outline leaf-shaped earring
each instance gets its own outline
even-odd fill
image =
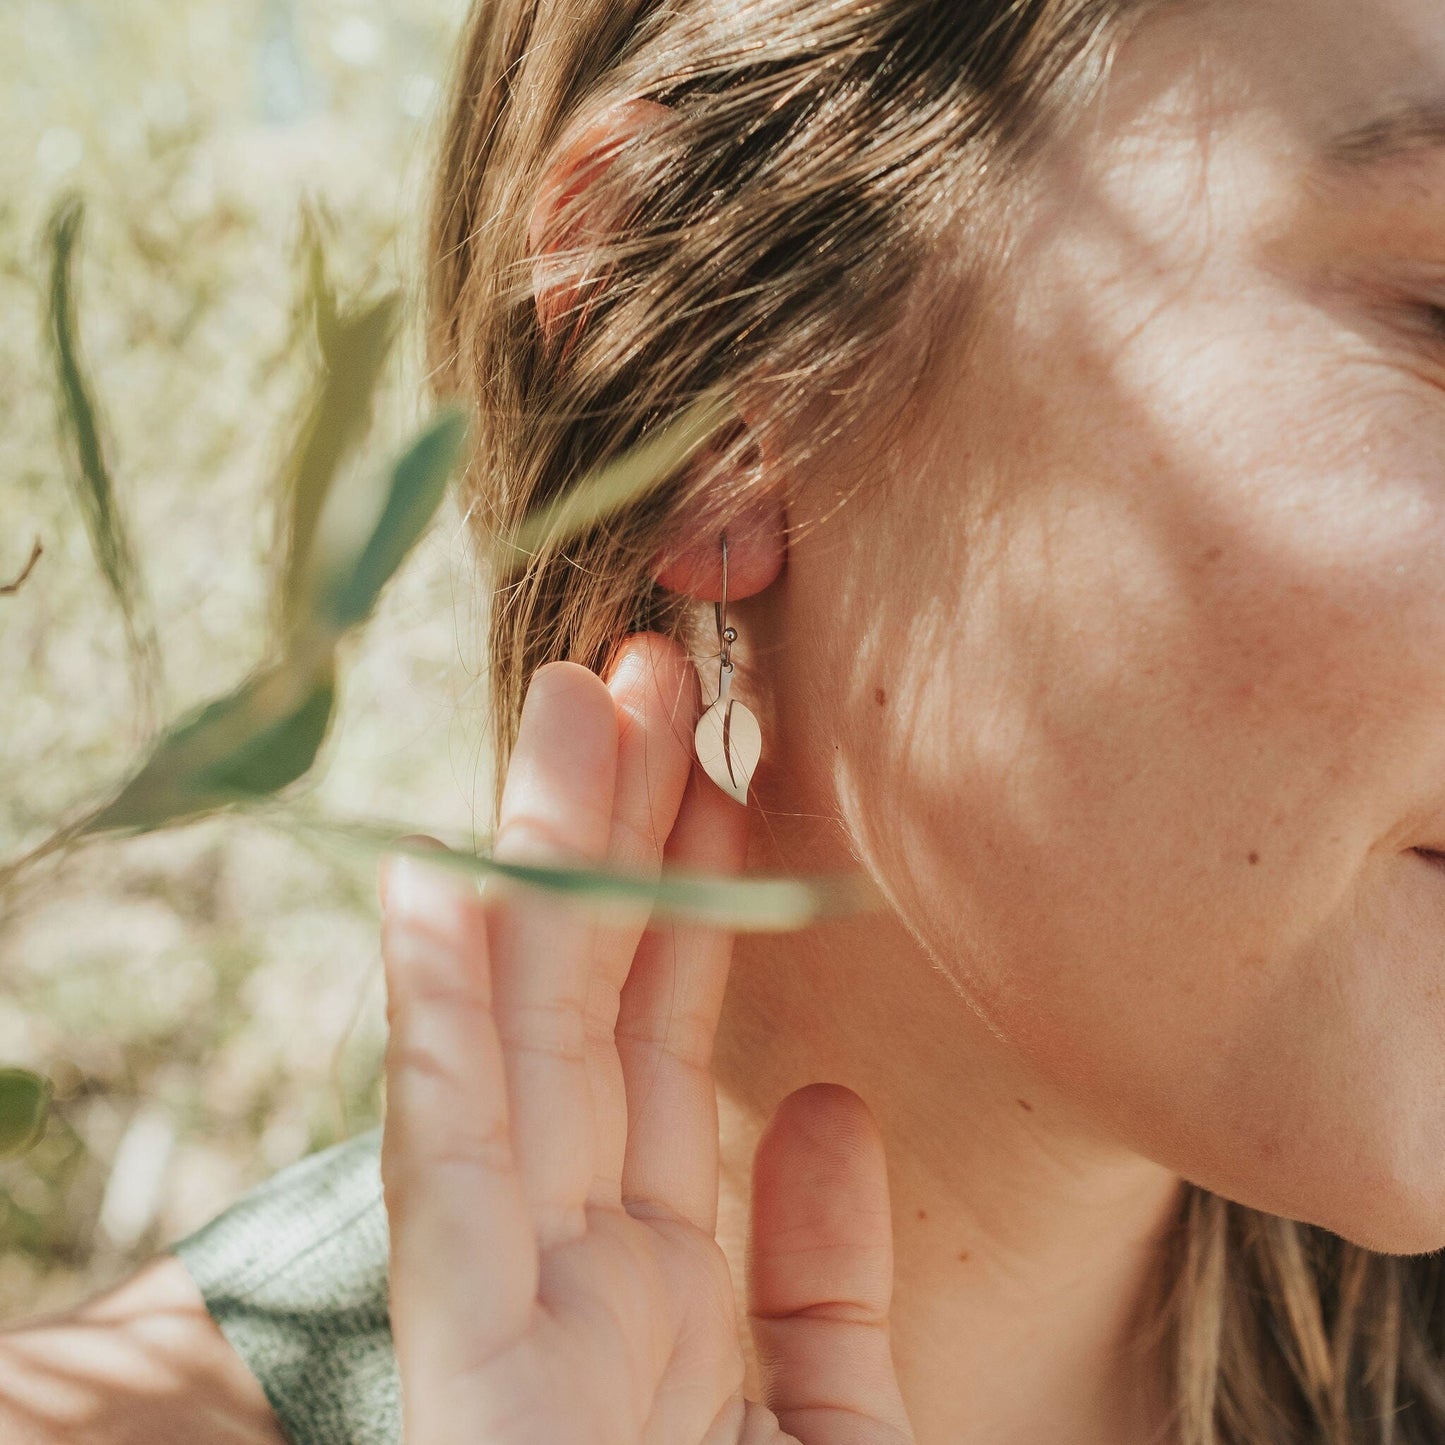
[[[746,805],[748,788],[761,756],[761,731],[756,717],[746,705],[730,696],[734,669],[730,650],[737,637],[736,630],[726,624],[727,582],[727,539],[722,533],[722,600],[714,606],[721,648],[717,699],[703,712],[695,730],[695,749],[697,757],[708,776],[739,803]]]

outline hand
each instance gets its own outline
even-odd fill
[[[897,1445],[912,1439],[888,1348],[892,1242],[883,1145],[866,1105],[841,1085],[814,1084],[786,1098],[763,1135],[754,1163],[748,1306],[767,1400],[746,1401],[733,1284],[717,1239],[718,1115],[710,1058],[732,950],[732,935],[717,928],[649,921],[644,907],[624,919],[588,917],[538,890],[475,888],[413,858],[397,857],[383,867],[384,941],[390,1024],[382,1168],[391,1239],[391,1311],[408,1445]],[[744,863],[747,813],[692,765],[690,743],[699,708],[696,677],[677,645],[654,633],[632,636],[608,683],[576,663],[551,663],[534,674],[505,784],[495,856],[512,861],[610,866],[653,875],[665,865],[737,873]]]

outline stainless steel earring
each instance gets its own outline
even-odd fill
[[[726,623],[727,587],[727,541],[725,531],[722,535],[722,599],[714,608],[720,646],[717,698],[704,712],[695,729],[695,752],[708,777],[740,804],[746,805],[748,788],[761,756],[761,735],[757,718],[743,703],[730,696],[734,669],[730,650],[737,639],[737,631]]]

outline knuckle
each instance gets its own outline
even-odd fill
[[[647,1055],[660,1054],[691,1070],[704,1073],[710,1070],[713,1053],[715,1032],[713,1020],[685,1011],[672,1013],[666,1020],[632,1020],[619,1023],[615,1034],[619,1045],[627,1044]]]
[[[404,1080],[413,1085],[424,1084],[439,1085],[445,1094],[461,1090],[457,1069],[447,1054],[432,1041],[414,1037],[394,1037],[387,1042],[386,1065],[388,1075],[394,1082]]]
[[[562,1062],[585,1064],[587,1057],[587,1026],[582,1005],[574,1002],[516,1004],[502,1021],[500,1032],[503,1045],[508,1051],[540,1054]]]
[[[638,816],[629,811],[622,811],[613,819],[613,844],[622,859],[650,863],[661,859],[663,849],[663,841],[650,812],[644,816]]]
[[[390,1210],[405,1210],[412,1191],[450,1190],[452,1180],[458,1189],[469,1189],[480,1177],[506,1177],[515,1174],[516,1162],[510,1134],[504,1120],[494,1120],[487,1124],[445,1128],[419,1146],[383,1148],[381,1163],[381,1179]],[[407,1138],[414,1138],[417,1130],[407,1130]]]
[[[459,976],[427,974],[413,980],[411,987],[397,997],[395,1007],[403,1016],[412,1010],[460,1015],[463,1019],[492,1018],[490,989],[484,975],[480,977],[468,975]]]
[[[561,822],[531,812],[520,812],[508,816],[500,825],[493,839],[493,856],[502,861],[533,862],[563,866],[582,866],[594,862],[587,852],[574,842],[574,829],[565,828]]]
[[[395,969],[420,970],[452,966],[463,948],[464,928],[456,918],[439,918],[431,914],[411,913],[402,914],[388,913],[383,916],[381,927],[381,944],[383,955]]]

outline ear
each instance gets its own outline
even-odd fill
[[[558,319],[581,301],[584,284],[575,259],[561,260],[557,253],[582,249],[589,235],[604,241],[614,220],[597,208],[580,207],[573,225],[559,233],[554,226],[559,213],[572,208],[601,177],[624,146],[643,131],[675,115],[670,108],[649,100],[633,99],[613,105],[562,138],[552,156],[538,188],[529,223],[528,246],[534,256],[533,287],[542,333],[551,341]]]
[[[534,256],[533,287],[542,334],[551,342],[561,318],[582,305],[589,280],[574,253],[584,250],[589,236],[603,243],[616,222],[600,205],[588,207],[583,199],[623,148],[640,133],[676,117],[671,108],[645,99],[630,99],[608,108],[562,138],[543,175],[529,222],[528,245]],[[715,525],[701,518],[656,556],[652,575],[662,587],[708,602],[722,599],[722,534],[725,529],[728,543],[727,593],[730,601],[760,593],[781,574],[785,560],[785,509],[780,497],[765,496]],[[571,225],[559,230],[556,218],[566,210],[573,214]]]

